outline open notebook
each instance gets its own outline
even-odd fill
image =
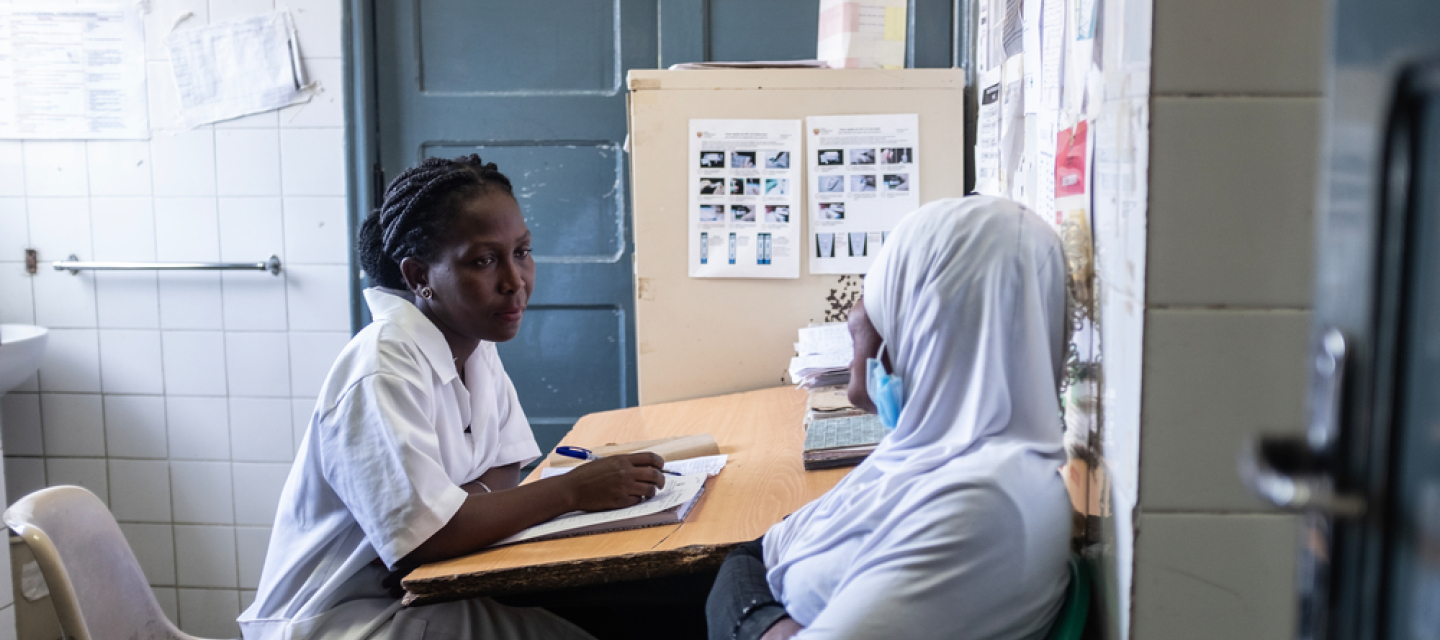
[[[573,512],[564,514],[544,523],[528,528],[498,542],[494,546],[654,526],[677,524],[683,521],[703,493],[707,475],[667,476],[665,486],[654,496],[632,507],[602,512]]]

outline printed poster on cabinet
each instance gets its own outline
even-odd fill
[[[919,207],[919,149],[918,114],[892,115],[814,116],[807,118],[810,226],[808,253],[810,274],[862,274],[867,271],[888,235],[902,217]]]
[[[803,245],[800,228],[799,173],[802,137],[800,120],[691,120],[689,163],[689,276],[699,278],[798,278]]]

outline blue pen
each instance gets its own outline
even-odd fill
[[[565,446],[560,446],[555,449],[555,453],[562,456],[588,461],[595,460],[601,458],[591,451],[583,447]],[[680,476],[680,473],[668,470],[661,469],[662,473],[674,476]]]

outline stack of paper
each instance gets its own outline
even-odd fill
[[[792,358],[789,369],[791,380],[803,388],[809,389],[823,386],[844,385],[849,381],[849,369],[853,355],[852,341],[846,325],[842,323],[835,323],[799,329],[799,341],[795,345],[797,356]]]

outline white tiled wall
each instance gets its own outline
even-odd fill
[[[1154,12],[1150,190],[1143,382],[1141,477],[1132,620],[1133,638],[1242,638],[1284,640],[1293,637],[1296,618],[1295,562],[1298,524],[1294,518],[1269,512],[1240,485],[1235,465],[1240,444],[1259,433],[1294,431],[1302,427],[1305,347],[1310,318],[1314,215],[1327,4],[1321,0],[1226,0],[1199,3],[1182,0],[1156,0]]]
[[[111,506],[166,612],[188,633],[214,638],[238,636],[234,619],[256,587],[279,491],[322,378],[350,334],[341,68],[341,0],[152,0],[146,22],[152,139],[145,141],[0,141],[0,321],[42,324],[53,331],[40,375],[3,399],[3,445],[10,500],[47,485],[70,483],[89,487]],[[181,29],[286,8],[295,17],[306,69],[323,91],[307,104],[186,131],[180,123],[163,37],[180,13],[194,13]],[[43,264],[72,254],[93,260],[260,261],[275,253],[284,261],[284,273],[87,273],[77,276],[45,269],[32,278],[22,269],[25,248],[36,248]],[[13,629],[13,610],[0,603],[0,629]]]

